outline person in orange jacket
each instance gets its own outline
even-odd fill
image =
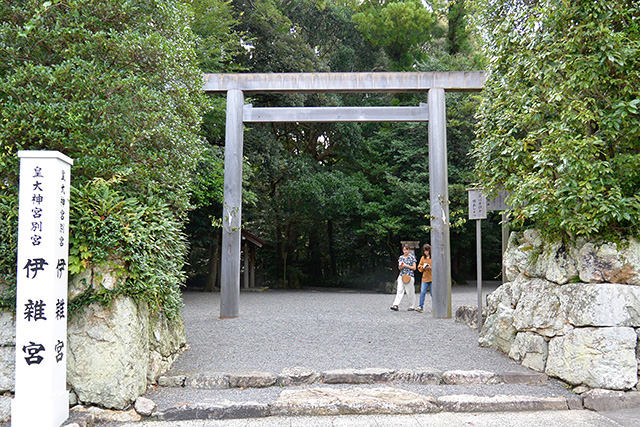
[[[431,297],[432,273],[431,248],[429,244],[424,244],[422,248],[422,256],[418,265],[418,271],[422,272],[421,289],[420,297],[419,301],[419,305],[416,309],[417,312],[423,312],[426,293],[428,290]]]

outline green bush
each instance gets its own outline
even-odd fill
[[[129,195],[154,194],[166,200],[180,216],[190,208],[189,197],[191,175],[204,145],[199,133],[202,116],[207,104],[202,88],[202,73],[197,66],[196,39],[190,28],[192,13],[188,4],[179,0],[103,0],[45,1],[28,0],[3,2],[0,8],[0,179],[17,186],[18,150],[58,150],[74,160],[72,171],[74,184],[83,184],[96,177],[109,179],[116,174],[126,174],[128,178],[123,189]]]
[[[17,238],[18,206],[18,200],[16,195],[8,191],[0,184],[0,231],[2,231],[2,236],[0,239],[0,309],[4,308],[14,310],[16,302],[15,286],[16,280]]]
[[[488,75],[479,114],[478,141],[474,152],[481,186],[493,190],[504,188],[512,193],[508,201],[513,207],[513,218],[546,234],[570,236],[585,235],[632,235],[640,232],[640,73],[640,3],[629,0],[609,2],[548,0],[543,2],[482,1],[482,20],[486,33],[486,51],[489,58]]]
[[[168,205],[152,199],[144,201],[126,197],[115,188],[123,183],[120,177],[107,181],[98,178],[80,187],[72,187],[70,210],[70,243],[69,266],[70,280],[88,268],[99,266],[115,267],[115,273],[121,280],[113,290],[89,288],[86,292],[69,302],[70,317],[91,303],[96,302],[107,305],[118,295],[126,295],[147,303],[153,312],[162,312],[171,320],[178,316],[182,304],[180,288],[185,282],[183,267],[187,246],[181,225]],[[0,191],[0,221],[3,228],[11,231],[0,240],[0,307],[15,311],[16,272],[15,265],[17,245],[17,198]]]
[[[163,311],[169,318],[178,317],[181,304],[180,287],[184,282],[183,261],[188,248],[180,225],[166,204],[151,200],[144,204],[133,198],[127,198],[114,188],[119,179],[107,180],[97,179],[81,187],[72,189],[70,225],[70,240],[69,273],[74,275],[94,266],[113,264],[118,267],[115,274],[122,279],[113,290],[89,288],[83,295],[71,301],[69,307],[71,314],[92,302],[109,303],[116,295],[126,295],[147,303],[153,312]]]

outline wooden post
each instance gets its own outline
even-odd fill
[[[482,326],[482,259],[481,232],[481,220],[477,218],[476,223],[476,242],[477,264],[477,304],[478,308],[477,323],[477,328],[478,332],[481,332]]]
[[[255,288],[255,255],[256,249],[254,245],[250,250],[250,286],[251,288]]]
[[[244,95],[241,90],[232,89],[227,92],[225,159],[224,190],[222,246],[221,255],[221,295],[220,318],[234,318],[239,316],[240,266],[241,231],[242,183],[243,137],[243,115]]]
[[[249,289],[249,244],[247,240],[245,240],[243,254],[243,262],[244,266],[243,279],[243,288],[247,289],[248,287]]]
[[[449,227],[449,213],[446,130],[445,91],[440,88],[429,89],[428,95],[429,115],[428,137],[429,149],[429,172],[431,223],[432,271],[432,293],[433,315],[437,318],[448,318],[452,317],[451,302],[451,277]]]
[[[509,235],[509,230],[508,217],[506,213],[502,213],[502,225],[501,229],[502,251],[502,256],[501,260],[502,270],[502,283],[504,284],[506,281],[506,273],[504,265],[504,256],[508,245]]]

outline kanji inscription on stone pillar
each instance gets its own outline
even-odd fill
[[[58,427],[69,417],[69,396],[66,386],[68,264],[69,236],[70,170],[73,160],[56,151],[19,151],[20,173],[16,308],[16,330],[15,397],[12,401],[12,426],[47,426]]]

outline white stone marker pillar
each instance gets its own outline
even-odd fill
[[[225,147],[224,191],[222,244],[221,259],[221,293],[220,318],[234,318],[239,316],[241,232],[242,194],[243,128],[243,115],[244,95],[242,91],[234,89],[227,92],[227,105]]]
[[[435,88],[428,91],[429,121],[428,133],[429,155],[430,206],[431,216],[432,278],[432,294],[433,316],[437,318],[450,318],[452,313],[451,306],[451,282],[450,259],[448,179],[446,133],[446,122],[445,89]]]
[[[74,161],[62,154],[54,151],[20,151],[19,223],[18,230],[16,329],[15,397],[12,401],[12,427],[50,426],[58,427],[69,417],[69,396],[66,388],[67,336],[67,297],[68,275],[70,168]]]

